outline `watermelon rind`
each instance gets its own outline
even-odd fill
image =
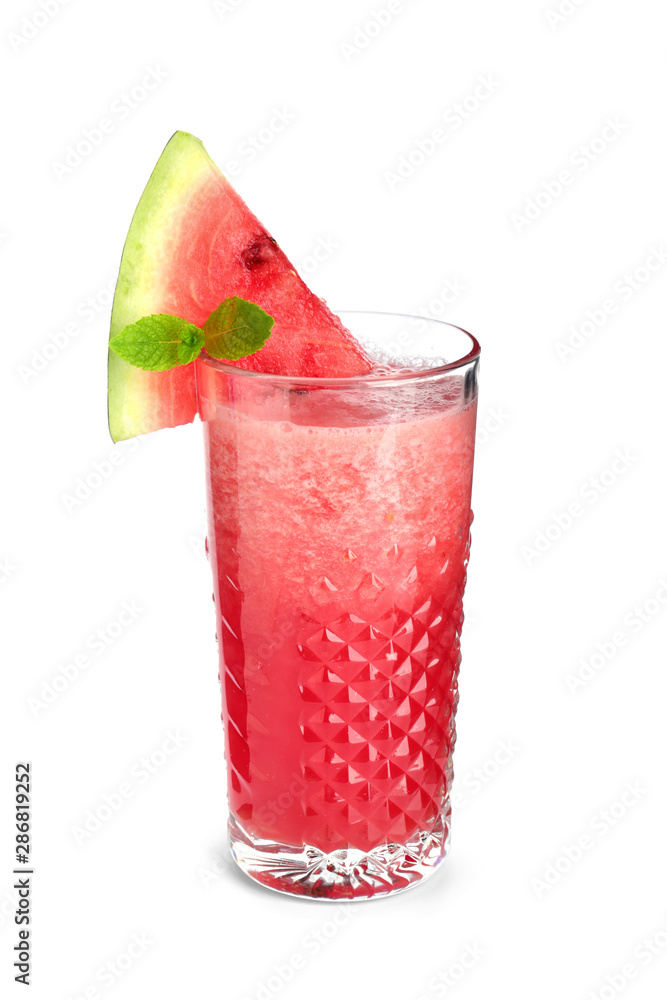
[[[123,251],[111,316],[110,338],[143,316],[153,314],[164,295],[164,275],[169,272],[169,255],[174,235],[173,206],[186,201],[197,187],[206,184],[219,172],[198,138],[180,130],[171,138],[154,169],[134,213]],[[148,372],[134,367],[109,350],[108,373],[108,414],[111,437],[116,442],[161,428],[192,422],[197,410],[193,364],[162,372]]]

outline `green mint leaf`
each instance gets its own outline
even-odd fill
[[[202,330],[193,325],[188,324],[186,329],[181,334],[181,342],[178,346],[177,352],[178,356],[178,363],[182,365],[187,364],[195,359],[200,353],[204,345],[205,338]]]
[[[204,335],[199,328],[183,319],[167,314],[161,314],[141,318],[135,323],[127,326],[110,340],[109,347],[120,357],[131,364],[144,370],[163,371],[190,362],[199,354],[204,343]]]
[[[260,350],[267,341],[275,320],[255,304],[235,296],[224,300],[219,307],[211,313],[203,328],[205,339],[204,347],[208,354],[215,358],[233,361],[255,353]]]

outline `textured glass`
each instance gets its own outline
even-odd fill
[[[232,850],[237,863],[256,880],[282,891],[329,899],[363,898],[405,888],[432,872],[447,850],[463,595],[469,551],[470,501],[476,410],[476,355],[455,367],[350,380],[289,380],[249,374],[212,361],[198,361],[197,374],[208,461],[209,553],[213,567],[225,729]],[[422,322],[441,350],[446,324]],[[422,339],[418,346],[422,366],[430,355]]]

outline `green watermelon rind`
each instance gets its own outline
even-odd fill
[[[178,221],[173,209],[181,203],[186,204],[196,186],[220,175],[218,169],[208,155],[199,139],[187,132],[177,132],[170,140],[152,172],[132,218],[122,256],[111,316],[110,338],[143,316],[153,313],[164,292],[164,276],[169,274],[170,243],[175,239]],[[194,369],[192,364],[166,372],[147,372],[130,365],[109,349],[108,372],[108,413],[110,433],[115,442],[163,427],[192,422],[196,412],[196,395],[194,389]]]

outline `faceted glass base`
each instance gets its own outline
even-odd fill
[[[366,852],[354,848],[340,849],[327,853],[308,845],[294,846],[252,839],[233,816],[229,823],[230,844],[233,857],[239,867],[250,877],[264,886],[287,894],[332,901],[376,898],[408,889],[433,874],[447,852],[450,835],[449,820],[444,818],[430,831],[416,834],[404,844],[386,843]]]

